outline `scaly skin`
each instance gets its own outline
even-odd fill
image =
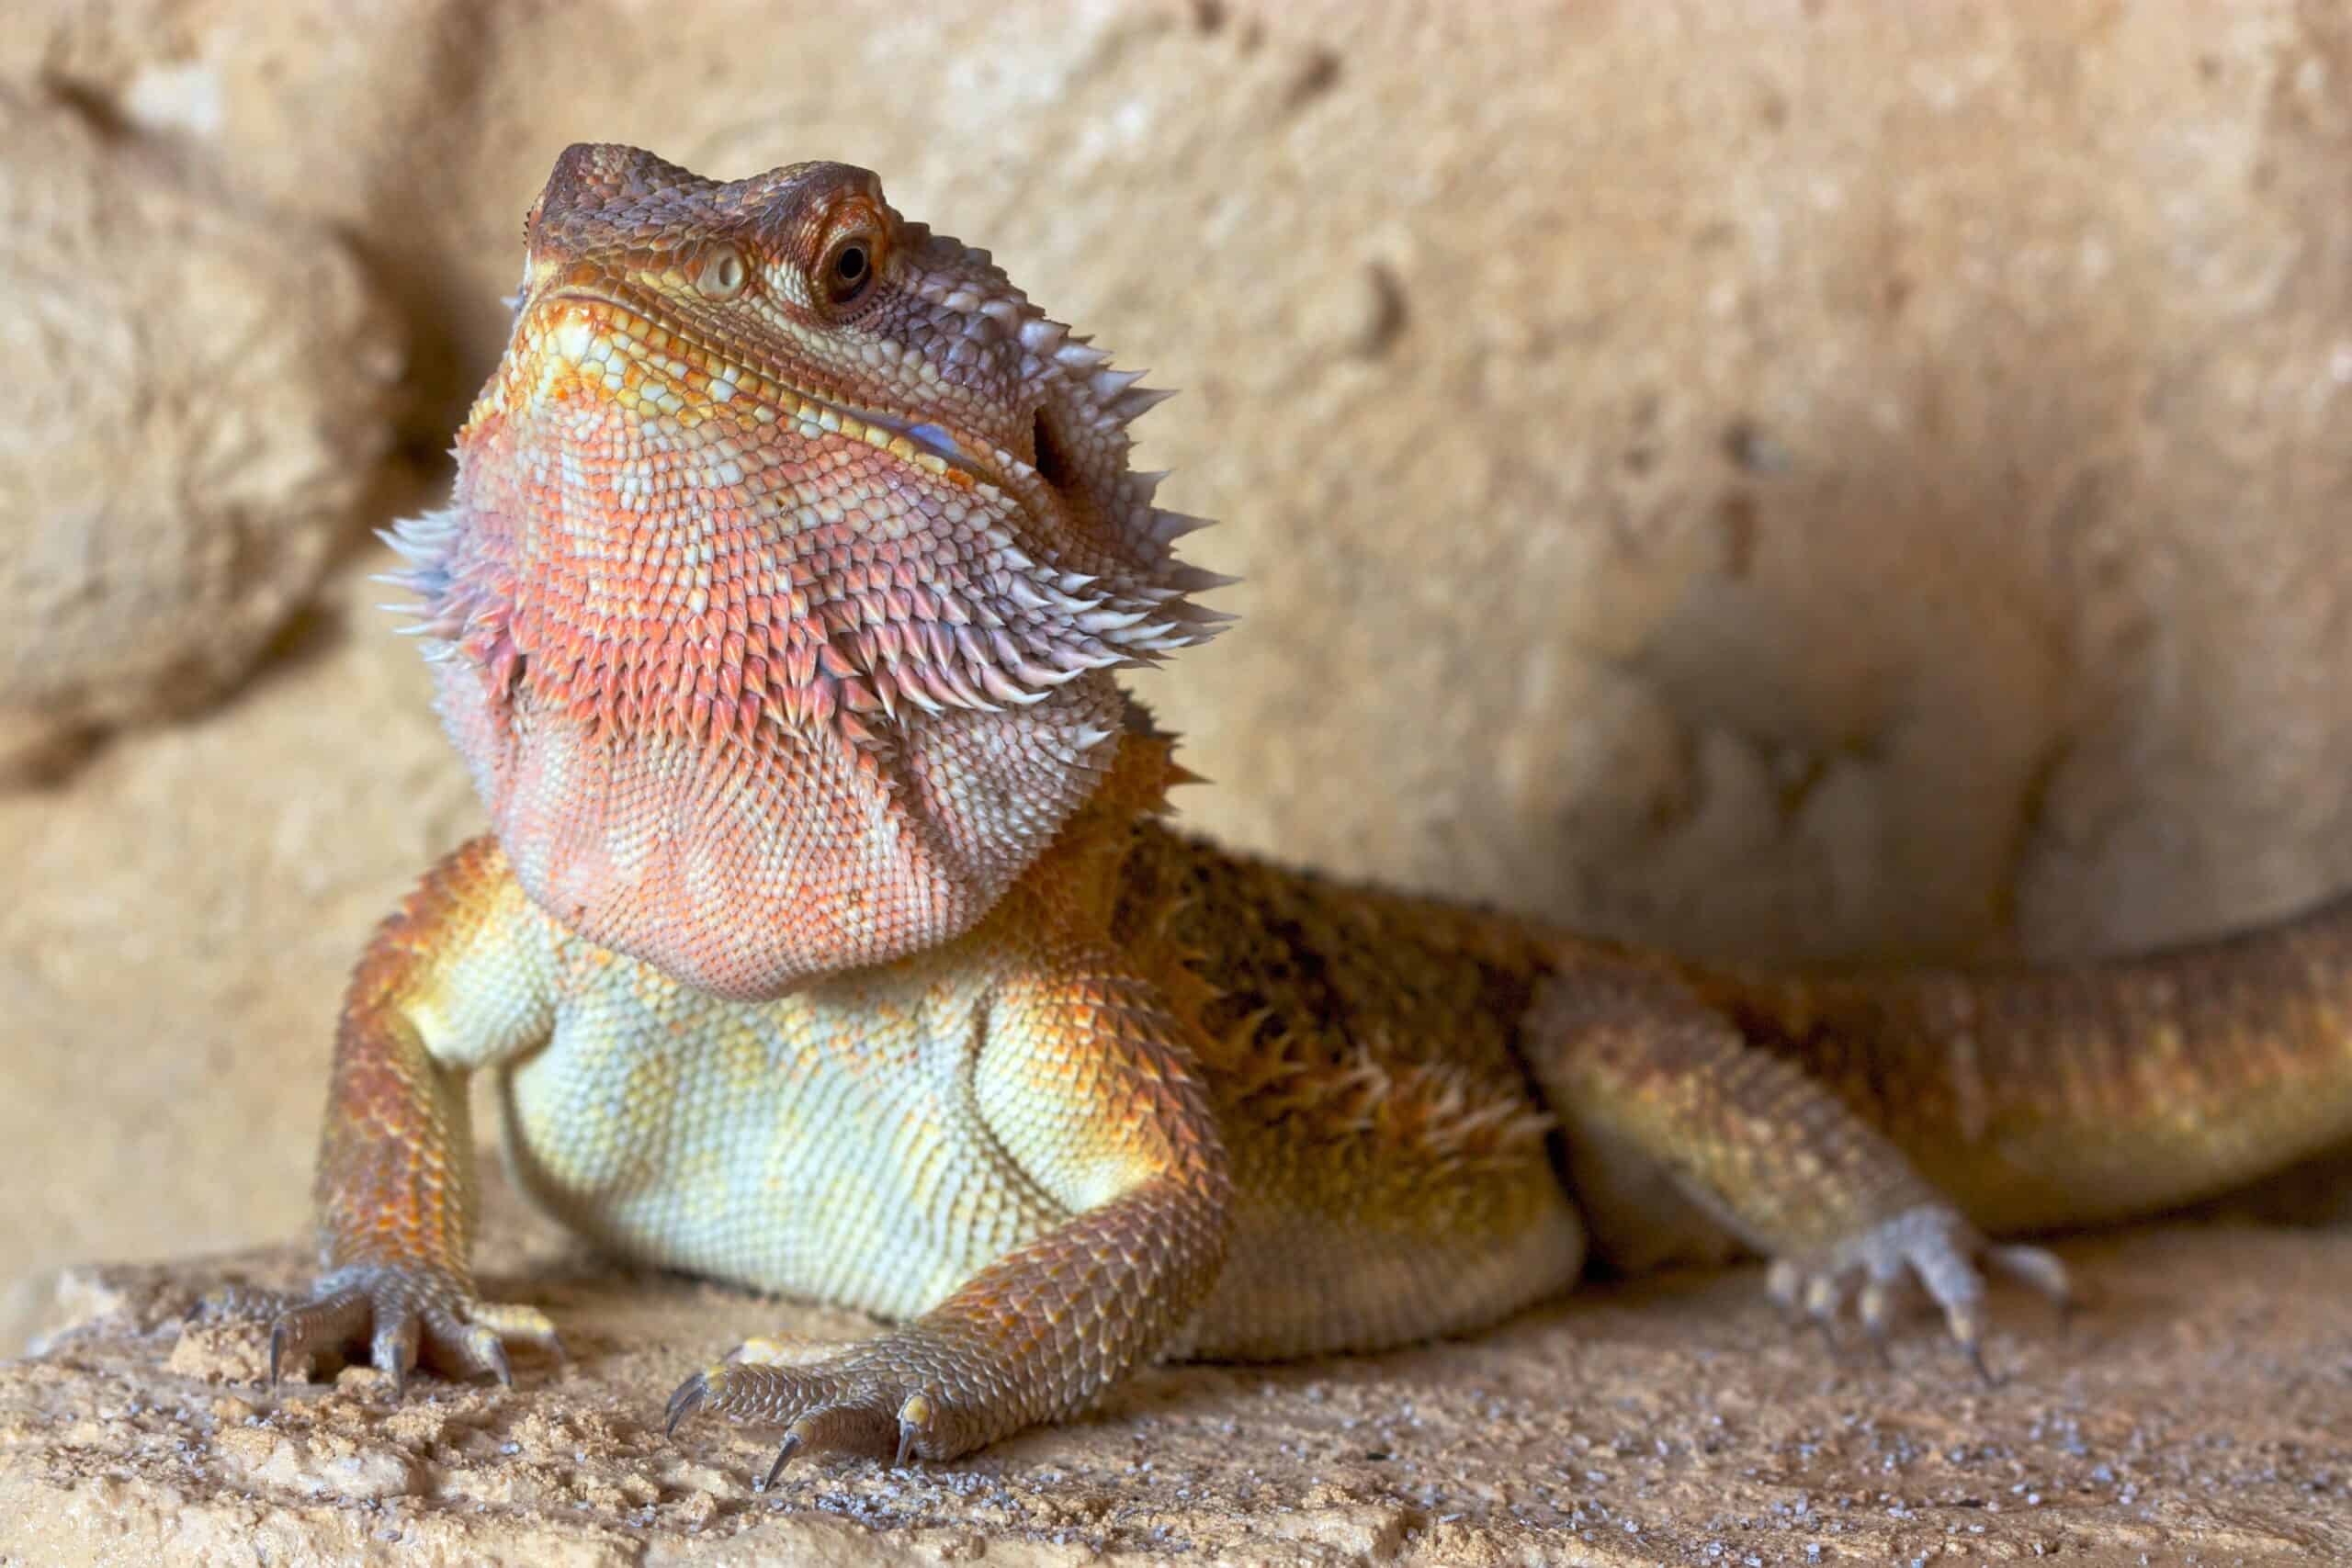
[[[1187,596],[1219,581],[1174,563],[1169,546],[1196,523],[1153,508],[1124,427],[1156,399],[1029,304],[981,254],[899,219],[863,170],[808,164],[720,186],[627,148],[567,151],[527,222],[527,265],[512,343],[461,434],[452,507],[399,530],[443,713],[495,828],[432,871],[359,965],[339,1033],[319,1181],[327,1274],[274,1328],[282,1357],[365,1340],[379,1366],[506,1374],[504,1338],[552,1339],[537,1314],[479,1303],[469,1272],[467,1074],[493,1070],[509,1156],[525,1191],[612,1255],[867,1309],[897,1325],[846,1349],[807,1357],[759,1343],[688,1378],[672,1404],[783,1427],[783,1449],[947,1458],[1073,1411],[1152,1356],[1272,1357],[1370,1348],[1477,1327],[1573,1283],[1589,1250],[1624,1269],[1747,1248],[1770,1256],[1776,1293],[1883,1330],[1905,1289],[1922,1285],[1973,1353],[1988,1266],[2064,1295],[2055,1259],[1984,1235],[2120,1217],[2200,1197],[2352,1134],[2352,901],[2252,937],[2066,972],[1804,981],[1713,974],[1496,915],[1329,883],[1218,851],[1164,825],[1171,752],[1112,674],[1205,638],[1221,618]]]

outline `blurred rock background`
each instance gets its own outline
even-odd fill
[[[371,605],[372,526],[435,498],[449,434],[500,348],[522,214],[567,141],[626,140],[722,177],[817,155],[874,165],[900,209],[989,247],[1037,299],[1185,393],[1144,428],[1172,505],[1226,518],[1192,557],[1246,576],[1230,636],[1143,684],[1217,786],[1183,799],[1191,821],[1251,848],[1713,954],[1784,960],[2070,955],[2254,920],[2352,882],[2352,13],[2327,4],[2036,0],[1966,7],[1835,0],[1741,5],[741,5],[27,0],[0,32],[0,346],[12,371],[0,466],[0,1282],[73,1258],[211,1248],[300,1228],[336,993],[371,925],[424,864],[481,818],[427,711],[422,670]],[[32,1295],[0,1296],[5,1347]]]

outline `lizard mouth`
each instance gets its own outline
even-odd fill
[[[627,388],[630,366],[659,378],[684,396],[719,405],[741,397],[804,427],[865,442],[956,484],[985,485],[1012,496],[1022,491],[1002,467],[974,453],[975,444],[934,421],[885,412],[831,398],[745,363],[693,331],[610,294],[568,289],[547,295],[528,315],[541,318],[534,330],[543,345],[586,371],[602,364],[607,391]]]

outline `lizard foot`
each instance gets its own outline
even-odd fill
[[[1941,1312],[1951,1335],[1989,1385],[1996,1381],[1984,1361],[1985,1268],[2030,1285],[2064,1309],[2072,1294],[2067,1271],[2058,1257],[2041,1247],[1992,1245],[1954,1210],[1932,1202],[1905,1210],[1819,1253],[1774,1258],[1767,1274],[1767,1289],[1775,1301],[1827,1326],[1852,1303],[1864,1330],[1880,1341],[1890,1328],[1901,1294],[1915,1286],[1923,1290]]]
[[[510,1339],[560,1355],[554,1324],[535,1306],[479,1302],[455,1281],[435,1271],[379,1265],[355,1265],[334,1270],[320,1280],[309,1296],[297,1299],[242,1288],[221,1292],[205,1303],[208,1315],[265,1321],[270,1327],[269,1381],[274,1386],[284,1371],[300,1367],[311,1354],[366,1341],[370,1363],[391,1377],[395,1400],[404,1393],[408,1373],[420,1366],[460,1379],[488,1373],[510,1386],[513,1379],[505,1344]]]
[[[787,1462],[797,1455],[836,1452],[874,1457],[903,1466],[910,1458],[949,1459],[972,1445],[956,1437],[956,1423],[943,1395],[918,1377],[919,1358],[893,1352],[891,1336],[877,1340],[809,1359],[779,1343],[757,1340],[684,1381],[668,1401],[666,1429],[673,1433],[686,1417],[705,1409],[744,1422],[784,1425],[786,1429],[761,1490],[772,1488]]]

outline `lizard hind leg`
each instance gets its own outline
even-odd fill
[[[1776,1300],[1826,1325],[1851,1311],[1873,1337],[1887,1332],[1905,1298],[1923,1293],[1939,1310],[1953,1338],[1980,1366],[1987,1271],[2020,1280],[2063,1303],[2069,1290],[2064,1264],[2041,1247],[1996,1246],[1920,1175],[1901,1149],[1798,1066],[1749,1043],[1729,1020],[1688,992],[1671,974],[1616,963],[1564,969],[1536,999],[1521,1038],[1531,1068],[1566,1134],[1570,1176],[1603,1258],[1634,1268],[1720,1255],[1740,1245],[1771,1259],[1767,1288]]]

